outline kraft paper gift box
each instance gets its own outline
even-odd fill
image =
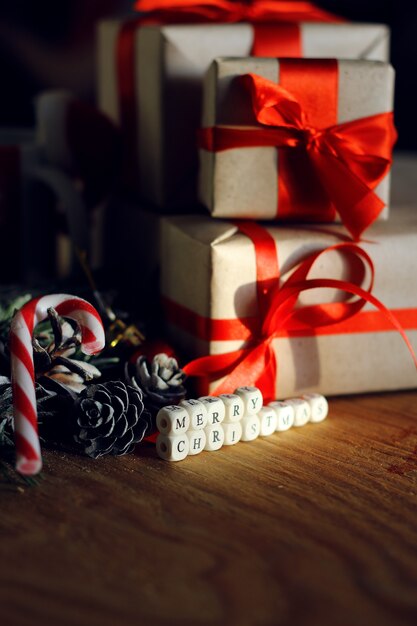
[[[385,219],[388,215],[389,187],[389,170],[392,146],[396,137],[392,119],[394,72],[389,64],[367,61],[291,59],[222,58],[214,60],[206,77],[202,129],[200,133],[200,199],[215,217],[228,217],[328,222],[341,218],[350,230],[350,220],[362,222],[352,225],[357,236],[378,216]],[[360,152],[360,158],[369,160],[370,171],[359,172],[365,187],[353,201],[348,194],[358,182],[357,159]],[[385,162],[375,181],[367,178],[374,165],[382,162],[381,156]],[[262,105],[265,89],[268,89],[268,107]],[[360,147],[354,145],[358,137],[367,139]],[[317,164],[319,155],[328,171],[323,174],[323,164]],[[374,132],[382,139],[382,144],[376,145]],[[224,133],[234,133],[231,140]],[[375,123],[380,126],[378,130],[371,128]],[[345,164],[342,173],[341,162]]]
[[[283,283],[293,268],[313,253],[343,241],[343,229],[339,224],[322,228],[315,226],[265,226],[268,241],[255,244],[253,239],[239,231],[237,225],[229,221],[196,216],[180,216],[163,218],[161,229],[161,289],[168,329],[172,340],[187,358],[236,354],[243,347],[258,349],[265,335],[260,334],[259,325],[266,315],[261,313],[258,301],[257,262],[272,284],[276,284],[274,263],[278,263]],[[294,310],[304,312],[305,327],[283,323],[282,330],[270,343],[276,362],[270,397],[283,398],[311,391],[334,395],[417,387],[417,372],[411,356],[400,334],[382,312],[369,303],[351,317],[334,325],[324,327],[314,326],[314,315],[302,307],[329,302],[344,306],[346,296],[320,284],[320,289],[302,292]],[[415,207],[397,209],[389,221],[375,223],[359,246],[372,257],[375,268],[375,282],[371,293],[395,314],[405,329],[415,351],[417,345],[417,215]],[[364,272],[359,256],[328,250],[317,258],[308,279],[341,279],[351,284],[369,285],[369,268]],[[215,392],[221,379],[227,382],[220,392],[231,391],[241,384],[254,384],[252,375],[260,365],[256,360],[238,383],[220,377],[201,389],[202,393]],[[206,362],[202,367],[203,374],[210,372],[210,365]],[[250,227],[261,228],[254,222],[240,222]]]
[[[134,28],[128,20],[107,20],[100,23],[98,31],[98,100],[101,109],[124,127],[130,160],[137,162],[131,174],[145,198],[161,207],[181,207],[196,202],[198,161],[196,143],[196,132],[201,123],[202,86],[204,75],[215,56],[279,56],[330,57],[387,61],[389,53],[389,28],[378,24],[331,24],[327,23],[273,24],[275,33],[272,50],[265,50],[271,43],[271,24],[264,28],[246,23],[232,24],[197,24],[154,26],[141,26],[140,20]]]

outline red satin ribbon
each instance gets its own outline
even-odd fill
[[[284,178],[284,193],[280,188],[278,217],[327,221],[333,218],[336,209],[345,226],[356,240],[377,217],[385,205],[373,190],[388,172],[392,162],[392,149],[397,137],[391,113],[383,113],[352,121],[327,127],[312,124],[310,118],[322,123],[327,110],[332,108],[331,97],[323,115],[323,98],[319,97],[311,111],[303,108],[298,99],[284,87],[254,74],[248,74],[239,78],[251,95],[254,114],[257,122],[263,125],[259,128],[214,127],[202,129],[199,134],[199,147],[209,151],[219,151],[245,147],[264,146],[280,148],[279,171],[279,189]],[[297,67],[334,63],[303,60]],[[299,203],[299,189],[309,188],[309,196]],[[296,66],[293,60],[280,61],[280,68],[289,64]],[[288,207],[281,213],[281,204]],[[323,97],[331,90],[324,89]]]
[[[200,3],[193,0],[137,0],[134,6],[135,10],[164,23],[185,23],[218,22],[223,23],[246,22],[270,22],[275,21],[294,22],[307,21],[330,22],[344,21],[343,19],[308,2],[273,0],[255,0],[243,2],[223,0],[206,0]]]
[[[258,288],[258,304],[259,316],[256,323],[249,325],[244,334],[246,341],[245,347],[229,353],[208,356],[196,359],[187,364],[184,369],[188,375],[216,379],[226,377],[213,393],[217,394],[231,392],[237,387],[244,385],[255,385],[261,388],[267,401],[275,397],[275,385],[277,370],[277,365],[272,342],[275,338],[296,333],[311,335],[319,334],[321,330],[334,326],[355,318],[367,302],[372,304],[378,311],[382,318],[400,333],[410,352],[417,368],[417,360],[412,347],[397,317],[370,293],[373,287],[374,267],[369,255],[356,244],[343,242],[309,255],[297,265],[291,276],[280,284],[278,279],[263,290]],[[335,250],[351,255],[358,262],[357,268],[368,267],[371,277],[368,289],[364,289],[354,282],[332,279],[309,279],[308,275],[313,265],[322,255]],[[326,288],[344,291],[358,297],[353,301],[328,303],[317,305],[299,306],[298,299],[302,292],[318,288]],[[263,254],[272,254],[272,246],[266,252],[265,245],[259,237],[259,232],[262,227],[255,223],[245,223],[239,225],[240,230],[254,241],[256,255]],[[265,284],[263,264],[257,263],[257,284]],[[353,279],[363,275],[363,271],[357,271]],[[222,320],[223,330],[230,320]],[[270,235],[264,230],[263,241]],[[245,327],[247,320],[240,320]],[[227,339],[236,338],[228,335]]]

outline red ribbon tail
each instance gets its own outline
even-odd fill
[[[343,223],[356,241],[361,235],[377,218],[383,209],[385,204],[363,180],[359,179],[337,156],[314,149],[310,151],[310,156],[322,183],[327,192]]]

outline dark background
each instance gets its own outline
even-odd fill
[[[94,103],[95,97],[95,26],[98,18],[128,13],[133,3],[128,0],[42,0],[14,0],[0,3],[0,73],[2,86],[0,101],[0,126],[31,126],[33,122],[33,98],[39,92],[47,88],[65,87],[85,101]],[[389,24],[392,30],[392,62],[397,71],[395,114],[400,139],[398,146],[404,149],[417,149],[417,124],[413,121],[417,110],[417,74],[415,66],[417,59],[417,3],[413,1],[370,0],[320,0],[317,4],[352,20],[382,22]]]
[[[320,0],[317,4],[326,9],[344,16],[355,21],[387,23],[391,28],[391,62],[396,70],[395,105],[395,119],[399,134],[398,147],[411,150],[417,149],[417,126],[414,120],[417,110],[417,74],[416,70],[417,54],[417,3],[413,0],[344,0]]]

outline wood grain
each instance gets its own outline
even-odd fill
[[[276,625],[399,626],[417,623],[417,405],[415,392],[332,399],[327,421],[278,434],[269,438],[189,458],[175,465],[156,459],[152,447],[142,448],[140,456],[92,461],[63,453],[46,452],[43,479],[37,488],[0,486],[0,624],[7,626],[32,626],[40,624],[90,626],[138,625]]]

